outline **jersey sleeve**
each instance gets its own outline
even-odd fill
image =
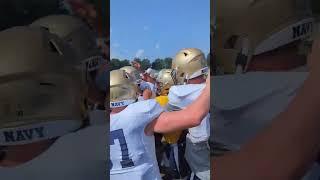
[[[164,108],[160,106],[161,105],[154,100],[150,100],[149,103],[149,110],[147,113],[146,111],[146,115],[150,118],[147,118],[151,121],[150,122],[159,117],[162,112],[164,112]]]
[[[178,94],[178,90],[179,91],[177,87],[174,86],[170,88],[168,96],[168,103],[166,108],[169,112],[182,110],[182,109],[181,105],[180,107],[181,99]]]

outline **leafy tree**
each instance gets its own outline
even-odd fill
[[[152,64],[152,69],[159,70],[161,70],[163,67],[163,63],[164,65],[163,60],[164,59],[159,59],[159,58],[155,60]]]
[[[166,57],[168,58],[162,59],[158,58],[156,59],[151,63],[149,59],[146,58],[142,60],[138,58],[135,58],[134,60],[139,63],[141,64],[141,69],[144,70],[151,67],[153,69],[158,70],[165,69],[169,69],[171,68],[172,58]],[[111,70],[118,69],[124,66],[129,66],[131,65],[130,61],[126,59],[122,60],[114,58],[115,59],[111,59],[110,64],[110,66]]]
[[[119,59],[114,58],[112,59],[111,60],[109,64],[110,64],[110,70],[115,70],[121,68],[121,63]]]
[[[151,67],[151,64],[149,59],[143,59],[141,62],[142,71],[143,70],[145,70]]]
[[[121,61],[120,62],[121,67],[128,66],[130,66],[130,61],[126,59]]]
[[[164,59],[164,64],[165,64],[163,68],[167,69],[171,69],[172,63],[172,58],[168,57]]]

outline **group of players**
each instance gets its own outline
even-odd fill
[[[143,179],[150,180],[161,179],[161,173],[168,175],[162,179],[181,179],[189,178],[194,180],[199,179],[210,179],[210,150],[208,142],[210,134],[210,117],[209,113],[210,95],[210,77],[205,57],[201,50],[194,48],[187,48],[179,51],[173,59],[171,69],[163,69],[159,72],[149,68],[145,71],[140,71],[140,64],[134,61],[131,66],[127,66],[110,72],[110,106],[111,110],[110,117],[110,179],[114,180],[127,179]],[[190,167],[191,173],[187,172]]]
[[[106,61],[101,50],[98,46],[96,33],[83,21],[74,16],[68,15],[50,15],[36,20],[29,25],[11,27],[0,32],[0,89],[1,93],[0,100],[0,179],[10,179],[14,180],[29,179],[37,180],[44,179],[71,179],[76,180],[103,179],[106,175],[107,163],[107,154],[106,149],[107,143],[103,137],[107,137],[106,117],[104,103],[107,90],[107,78]]]

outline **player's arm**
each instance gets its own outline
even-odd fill
[[[275,118],[271,125],[258,135],[251,141],[243,146],[240,151],[232,153],[213,159],[212,164],[213,177],[217,180],[242,179],[251,180],[271,180],[300,180],[312,164],[316,159],[317,155],[320,151],[320,113],[319,109],[320,105],[320,63],[318,63],[313,71],[312,69],[309,76],[300,90],[297,95],[285,110]],[[318,53],[320,46],[319,42],[313,46],[319,47],[312,52],[318,52],[316,60],[319,60],[320,54]]]
[[[198,126],[201,122],[204,117],[208,114],[210,107],[210,77],[208,76],[206,84],[206,86],[199,97],[192,103],[184,109],[179,111],[168,112],[164,112],[160,114],[160,116],[147,126],[147,133],[151,133],[155,132],[160,133],[165,133],[172,132],[178,130],[186,129],[192,127]]]

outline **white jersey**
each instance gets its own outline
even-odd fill
[[[60,179],[77,180],[100,180],[105,178],[108,172],[107,165],[107,140],[103,137],[107,137],[107,126],[91,126],[89,127],[59,138],[51,145],[49,149],[30,161],[16,167],[0,167],[0,179],[9,180],[21,180],[25,179],[36,180],[56,180]]]
[[[163,108],[153,99],[149,100],[138,102],[129,105],[129,106],[119,113],[110,115],[110,159],[111,161],[110,180],[122,180],[126,179],[135,180],[159,180],[161,179],[155,152],[155,147],[154,136],[147,136],[145,133],[145,127],[163,112]]]
[[[173,86],[170,88],[168,97],[169,99],[168,106],[169,110],[177,110],[182,109],[196,100],[196,98],[200,95],[202,91],[205,87],[205,84],[187,84],[189,85],[185,85]],[[194,143],[206,141],[209,139],[210,135],[210,114],[208,114],[202,121],[200,125],[195,127],[191,128],[188,129],[189,133],[187,135],[188,138]]]
[[[239,148],[241,144],[248,142],[252,138],[262,129],[271,123],[272,119],[286,108],[298,89],[305,79],[308,73],[303,72],[270,72],[266,73],[262,72],[255,72],[241,75],[229,75],[213,77],[212,83],[214,84],[212,91],[215,96],[215,100],[211,103],[213,106],[213,131],[215,141],[220,141],[227,144]]]
[[[241,145],[249,141],[257,135],[262,130],[271,124],[272,120],[287,107],[307,77],[308,73],[304,72],[254,72],[241,75],[230,75],[213,77],[212,85],[214,84],[212,92],[214,93],[213,110],[213,118],[214,128],[213,132],[214,140],[225,145],[231,150],[235,150],[240,149]],[[303,179],[304,180],[318,180],[320,174],[319,167],[320,166],[314,165]]]

